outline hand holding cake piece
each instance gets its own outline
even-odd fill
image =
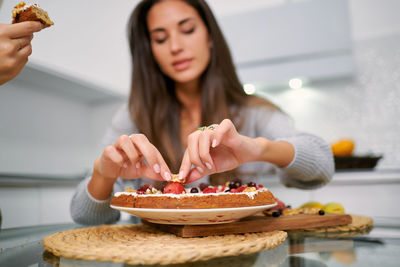
[[[45,28],[54,25],[54,23],[49,17],[47,12],[41,8],[36,4],[26,4],[25,2],[21,2],[15,6],[13,11],[12,12],[13,21],[12,22],[13,24],[25,21],[37,21],[41,22],[44,26]]]

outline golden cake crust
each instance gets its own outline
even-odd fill
[[[274,195],[268,189],[263,189],[250,193],[229,193],[205,194],[201,193],[193,194],[190,193],[174,196],[175,195],[165,194],[143,195],[134,193],[124,193],[114,196],[111,201],[111,205],[124,207],[135,208],[173,209],[197,209],[220,208],[249,207],[247,206],[259,206],[272,204],[276,202]]]

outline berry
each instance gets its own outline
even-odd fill
[[[199,187],[201,191],[204,191],[204,189],[208,188],[209,184],[205,183],[200,183]]]
[[[251,187],[257,187],[257,184],[253,182],[250,182],[246,184],[248,185],[246,186]]]
[[[325,211],[323,210],[319,210],[318,214],[319,212],[319,215],[324,215],[325,213]]]
[[[180,194],[184,192],[185,192],[185,190],[182,184],[178,182],[171,182],[167,184],[164,189],[163,192],[164,193]]]
[[[276,197],[277,204],[278,205],[273,208],[278,209],[282,210],[286,208],[286,205],[281,201],[277,198]]]
[[[234,180],[236,187],[240,187],[242,185],[242,181],[240,179],[236,179]]]
[[[231,191],[229,192],[234,193],[238,193],[238,189],[234,188],[233,188],[229,190]]]
[[[226,193],[231,191],[232,190],[228,187],[229,188],[226,188],[224,192]]]
[[[282,213],[278,211],[274,211],[273,213],[272,211],[272,216],[275,217],[279,217],[281,214]]]
[[[199,189],[195,187],[193,187],[192,189],[191,187],[190,193],[199,193]]]
[[[238,193],[239,192],[243,192],[246,188],[247,187],[241,186],[236,189]]]
[[[217,192],[217,188],[213,187],[214,188],[209,187],[207,189],[206,187],[203,191],[204,194],[209,193],[216,193]]]
[[[236,189],[238,187],[236,183],[234,181],[230,181],[232,182],[229,182],[229,188],[232,189]]]
[[[263,188],[263,185],[259,184],[258,187],[258,189]]]
[[[146,190],[150,188],[150,190],[152,186],[149,184],[145,184],[137,190],[137,193],[139,194],[143,194],[147,191]]]
[[[217,192],[224,192],[226,188],[224,185],[218,185],[217,190]]]

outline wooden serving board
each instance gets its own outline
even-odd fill
[[[333,226],[350,224],[352,221],[352,217],[347,214],[336,214],[314,215],[300,215],[274,217],[260,216],[251,216],[235,222],[223,224],[201,225],[172,225],[152,223],[144,220],[142,220],[143,223],[159,229],[166,232],[172,233],[181,237],[195,237],[217,235],[257,232],[280,230],[288,230],[303,229],[326,226]]]

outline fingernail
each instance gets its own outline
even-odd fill
[[[183,171],[180,171],[179,174],[179,180],[183,180]]]
[[[156,173],[160,173],[160,166],[158,164],[154,164],[153,168]]]
[[[206,164],[205,162],[206,167],[211,170],[212,169],[212,165],[211,164],[207,162]]]
[[[202,168],[198,166],[199,167],[196,167],[199,172],[201,173],[205,172],[204,171]]]
[[[136,164],[136,168],[140,168],[141,165],[140,162],[137,162]]]
[[[213,139],[212,143],[212,147],[215,148],[216,147],[216,143],[217,143],[216,139]]]
[[[172,180],[171,179],[171,174],[169,172],[165,172],[164,175],[165,179],[168,181]]]
[[[123,168],[127,168],[127,163],[124,163],[123,166]]]

